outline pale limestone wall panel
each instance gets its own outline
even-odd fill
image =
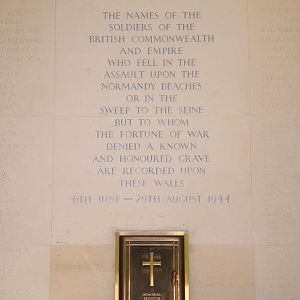
[[[299,97],[300,65],[300,33],[299,29],[300,23],[300,2],[296,0],[272,0],[256,1],[249,1],[249,54],[251,105],[251,109],[253,113],[262,114],[275,114],[279,115],[291,113],[299,113],[300,105]]]
[[[255,300],[254,274],[255,269],[254,254],[254,247],[250,246],[215,246],[191,245],[190,250],[190,289],[191,299],[219,300]],[[51,273],[50,300],[77,299],[85,299],[89,300],[96,299],[106,300],[113,299],[114,287],[114,247],[110,245],[92,245],[88,246],[78,245],[57,245],[52,247],[51,256]]]
[[[50,250],[48,246],[16,246],[12,247],[6,246],[0,246],[0,299],[27,300],[37,299],[44,300],[49,300],[49,282],[50,270],[49,266],[50,258]]]
[[[0,245],[14,244],[19,245],[25,244],[50,244],[50,233],[51,227],[50,223],[51,213],[52,183],[52,161],[53,153],[52,148],[53,142],[52,119],[50,118],[8,117],[10,118],[1,118],[0,123],[0,176],[0,196],[1,210],[0,228],[1,232],[0,237]]]
[[[57,1],[57,91],[56,114],[61,115],[100,115],[99,106],[111,104],[118,105],[126,104],[125,96],[134,92],[119,92],[101,91],[101,83],[106,70],[142,70],[146,71],[144,79],[129,80],[133,82],[151,81],[159,85],[160,81],[174,82],[174,79],[150,79],[148,70],[179,70],[176,62],[178,58],[192,58],[197,59],[197,64],[195,69],[200,71],[200,81],[202,85],[201,91],[175,92],[170,92],[178,95],[181,101],[188,105],[197,103],[205,106],[205,111],[209,114],[244,114],[249,111],[248,92],[248,65],[247,2],[243,0],[232,0],[224,2],[215,0],[211,1],[165,1],[161,2],[153,1],[126,1],[126,5],[121,1],[87,1],[77,0],[72,2],[64,1]],[[210,44],[178,43],[174,42],[166,43],[133,43],[130,38],[135,35],[170,35],[189,35],[206,34],[215,34],[215,42]],[[126,40],[124,44],[113,44],[89,43],[89,35],[126,35]],[[110,31],[108,24],[143,24],[153,24],[153,31]],[[143,11],[157,11],[161,17],[157,20],[129,20],[124,17],[126,11]],[[173,55],[145,55],[149,46],[158,47],[183,47],[185,54]],[[132,63],[129,67],[117,68],[110,68],[106,60],[115,58],[132,59]],[[137,67],[135,63],[138,58],[156,59],[159,66],[149,67]],[[179,15],[184,11],[200,11],[202,17],[198,20],[185,20]],[[102,11],[120,11],[122,15],[122,20],[104,20]],[[133,55],[120,54],[122,47],[140,47],[143,54]],[[176,23],[195,23],[195,31],[176,31]],[[179,16],[174,20],[165,19],[164,12],[175,10]],[[173,59],[174,66],[161,68],[162,59]],[[173,27],[168,31],[159,31],[158,26],[162,23],[170,23]],[[158,89],[151,93],[157,96],[162,93]],[[145,93],[141,92],[135,93],[142,98]],[[189,71],[194,68],[186,67]],[[121,82],[123,80],[111,80]]]
[[[96,130],[111,127],[112,119],[104,118],[100,120],[96,118],[75,117],[71,118],[57,118],[56,124],[55,175],[53,215],[53,243],[61,242],[75,244],[109,243],[116,229],[129,229],[133,230],[144,229],[184,229],[190,231],[193,243],[217,244],[252,244],[252,235],[250,185],[249,121],[241,117],[224,118],[206,117],[200,121],[192,120],[189,129],[206,128],[211,136],[208,140],[196,141],[198,149],[169,152],[172,159],[172,163],[143,163],[121,162],[119,157],[125,153],[137,155],[163,154],[164,152],[144,151],[149,141],[156,147],[162,142],[172,142],[169,138],[158,141],[152,138],[137,140],[141,145],[141,149],[132,151],[105,150],[107,142],[120,142],[117,128],[114,139],[97,139]],[[123,167],[172,167],[177,171],[176,175],[123,175]],[[192,155],[210,153],[210,162],[180,163],[177,158],[186,152]],[[206,166],[206,173],[195,175],[177,174],[180,168],[186,166]],[[121,186],[120,180],[146,180],[145,187]],[[99,168],[116,166],[117,175],[98,175]],[[95,161],[95,154],[112,155],[114,159],[113,163]],[[174,196],[201,196],[192,200],[172,202],[168,199]],[[173,186],[156,186],[155,181],[168,179],[173,181]],[[157,195],[160,201],[142,201],[140,195]],[[99,201],[99,196],[116,197],[110,201]],[[217,201],[210,201],[209,195],[218,195]],[[191,138],[186,137],[183,141],[191,142]],[[223,195],[223,201],[220,200],[219,195]],[[183,184],[178,180],[183,180]]]
[[[299,56],[299,27],[300,5],[299,1],[292,1],[269,0],[267,1],[249,1],[249,39],[250,93],[252,118],[251,125],[251,146],[253,205],[253,218],[255,242],[257,246],[255,258],[256,264],[256,300],[270,299],[279,300],[299,298],[299,238],[300,234],[299,211],[299,185],[300,179],[299,166],[300,136],[298,114],[300,106],[299,96],[300,61]]]
[[[255,259],[256,297],[257,300],[263,300],[267,299],[282,300],[298,299],[300,294],[300,246],[257,246],[255,252]]]
[[[109,245],[98,245],[92,246],[76,245],[60,245],[51,247],[51,266],[50,289],[50,300],[59,300],[70,299],[79,300],[83,299],[90,300],[96,299],[107,300],[114,298],[114,247]]]
[[[55,46],[54,41],[55,30],[54,15],[54,7],[55,1],[49,0],[38,1],[32,0],[25,1],[15,0],[5,1],[1,1],[0,24],[0,39],[1,43],[0,50],[0,115],[48,115],[53,110],[54,80],[54,50]]]
[[[191,299],[219,300],[237,300],[241,299],[246,300],[255,300],[255,279],[254,275],[255,271],[254,252],[254,246],[217,246],[191,245],[190,250],[190,273]]]
[[[300,180],[300,174],[299,170],[300,164],[299,154],[300,150],[300,129],[298,120],[296,118],[282,117],[266,117],[263,119],[259,117],[254,117],[252,121],[252,143],[253,192],[254,202],[254,223],[256,244],[276,244],[299,245],[300,241],[300,225],[299,218],[300,206],[299,202]]]

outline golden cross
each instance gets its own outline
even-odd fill
[[[154,285],[154,266],[161,266],[161,261],[154,261],[154,252],[150,252],[150,261],[148,262],[142,262],[142,265],[145,266],[149,266],[150,268],[150,287],[153,287]]]

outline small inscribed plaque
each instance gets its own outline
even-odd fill
[[[116,273],[115,300],[189,300],[188,270],[188,238],[186,232],[116,232]]]

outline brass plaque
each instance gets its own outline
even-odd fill
[[[179,232],[116,232],[116,272],[115,295],[115,300],[189,300],[188,267],[188,238],[186,232]]]

